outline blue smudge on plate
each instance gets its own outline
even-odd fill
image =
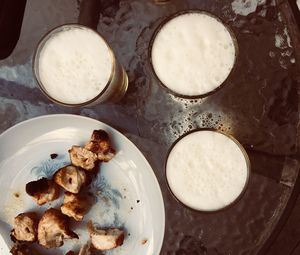
[[[56,155],[58,156],[54,159],[49,158],[49,159],[42,161],[39,165],[32,168],[31,170],[31,174],[35,176],[38,179],[45,177],[51,179],[53,175],[58,169],[70,164],[70,160],[69,160],[68,156],[64,155]]]
[[[103,176],[100,175],[102,174],[98,174],[97,179],[96,179],[91,183],[90,190],[93,194],[96,194],[97,203],[100,200],[107,200],[111,202],[113,206],[117,208],[118,210],[120,207],[120,199],[122,199],[122,196],[119,190],[112,188],[111,186]]]

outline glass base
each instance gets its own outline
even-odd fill
[[[121,100],[124,96],[125,95],[128,88],[128,82],[129,84],[128,76],[126,72],[122,66],[122,81],[120,86],[118,86],[118,87],[107,100],[104,101],[109,102],[117,102]]]

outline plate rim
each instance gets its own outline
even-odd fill
[[[87,121],[91,121],[97,124],[97,123],[105,126],[111,129],[126,140],[126,142],[130,143],[135,149],[139,155],[143,158],[145,163],[147,167],[151,169],[150,173],[153,177],[156,188],[161,199],[159,200],[161,204],[161,213],[163,217],[162,218],[162,225],[160,231],[160,232],[162,236],[161,240],[159,240],[158,245],[158,250],[160,254],[164,242],[165,236],[165,225],[166,219],[165,221],[166,216],[165,211],[165,205],[163,196],[161,188],[155,173],[152,167],[148,161],[146,157],[134,142],[133,142],[127,137],[118,130],[110,125],[104,122],[95,119],[90,117],[74,114],[68,114],[62,113],[64,114],[48,114],[35,117],[21,121],[3,131],[0,135],[0,140],[9,133],[18,128],[33,121],[44,119],[59,118],[63,117],[72,118],[76,118],[81,119]]]

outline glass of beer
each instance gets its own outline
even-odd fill
[[[179,138],[171,147],[168,154],[165,166],[166,176],[167,182],[171,192],[177,200],[186,206],[194,210],[205,212],[212,212],[221,210],[231,205],[240,198],[246,189],[250,174],[250,161],[246,152],[241,144],[233,137],[219,131],[208,129],[200,129],[188,133]]]
[[[115,102],[121,99],[126,92],[128,85],[128,78],[124,68],[120,65],[111,49],[103,37],[95,31],[82,25],[76,24],[66,24],[53,29],[44,36],[39,43],[35,52],[33,60],[33,68],[34,74],[40,89],[49,99],[56,103],[71,107],[78,106],[88,106],[105,102]]]
[[[194,10],[188,11],[180,12],[166,19],[157,29],[152,38],[150,45],[150,60],[153,71],[160,83],[168,92],[179,97],[186,98],[200,98],[208,95],[220,88],[231,73],[235,64],[238,52],[237,41],[232,31],[217,17],[207,12]]]

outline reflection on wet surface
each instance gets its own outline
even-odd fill
[[[55,113],[69,113],[85,115],[105,122],[118,129],[130,138],[144,153],[155,171],[163,191],[167,213],[167,220],[165,240],[161,254],[176,255],[191,254],[256,254],[266,241],[282,214],[295,184],[299,162],[294,158],[297,153],[297,131],[299,114],[298,110],[299,64],[300,59],[295,50],[297,38],[293,37],[294,24],[287,24],[286,10],[276,5],[275,0],[213,0],[202,1],[194,0],[174,0],[164,5],[157,5],[151,0],[141,0],[112,1],[106,2],[102,9],[97,29],[109,42],[121,63],[127,71],[130,82],[128,92],[120,103],[99,105],[91,108],[70,109],[52,104],[37,89],[32,75],[31,64],[33,51],[38,41],[43,34],[54,27],[63,23],[78,22],[80,1],[46,1],[30,0],[27,5],[21,36],[16,48],[9,58],[0,62],[0,132],[20,121],[41,115]],[[156,28],[165,17],[178,11],[188,9],[201,9],[209,11],[218,16],[232,28],[236,35],[239,45],[239,57],[233,74],[222,89],[207,98],[196,100],[179,99],[167,93],[154,77],[149,60],[149,46],[151,38]],[[164,177],[164,161],[169,146],[181,135],[190,130],[204,127],[217,128],[233,135],[245,146],[251,159],[253,172],[247,192],[241,201],[227,210],[212,214],[202,214],[191,211],[177,204],[167,189]]]

